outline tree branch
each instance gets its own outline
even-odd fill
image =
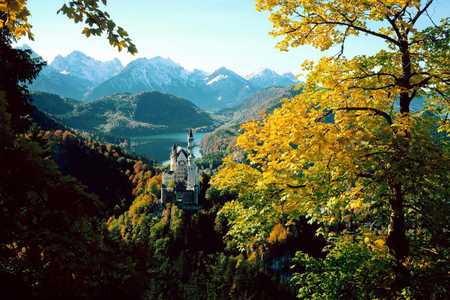
[[[387,113],[378,109],[369,107],[346,107],[342,108],[338,108],[333,110],[336,111],[369,111],[373,113],[375,115],[381,116],[387,121],[389,125],[392,125],[393,123],[391,116]]]
[[[407,28],[406,33],[407,36],[408,34],[422,14],[426,12],[429,7],[433,2],[433,0],[428,0],[423,9],[419,9],[418,12],[413,18],[410,23],[410,28]]]
[[[321,121],[326,117],[337,111],[369,111],[373,113],[374,115],[381,116],[386,120],[389,125],[392,125],[393,123],[392,117],[387,113],[378,109],[369,107],[341,107],[343,108],[329,109],[329,110],[325,112],[325,114],[315,120],[317,122]]]
[[[295,185],[287,184],[287,187],[292,188],[296,188],[294,189],[299,188],[303,188],[307,186],[305,185]]]
[[[398,41],[387,35],[371,30],[367,28],[356,25],[354,23],[356,20],[349,19],[346,15],[338,11],[338,13],[348,22],[338,21],[332,21],[325,19],[322,15],[314,14],[310,16],[306,16],[295,10],[295,12],[298,16],[307,20],[313,17],[317,17],[323,21],[307,22],[307,24],[316,25],[339,25],[348,27],[364,33],[378,37],[388,41],[396,45],[400,45]]]
[[[349,27],[347,27],[344,33],[344,35],[343,39],[341,43],[340,51],[336,54],[336,59],[338,59],[342,56],[344,52],[345,42],[348,35],[349,29]]]

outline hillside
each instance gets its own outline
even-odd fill
[[[134,95],[128,94],[119,94],[111,96],[89,103],[84,103],[62,98],[56,95],[41,93],[33,94],[33,103],[41,110],[52,115],[68,127],[89,131],[95,131],[104,134],[115,136],[135,136],[177,131],[189,128],[197,128],[211,126],[213,122],[209,115],[202,111],[188,100],[157,92],[151,92]]]
[[[262,114],[270,113],[276,108],[280,106],[282,99],[291,97],[296,93],[289,88],[281,87],[270,87],[264,89],[249,97],[239,106],[231,110],[232,113],[230,122],[234,124],[239,124],[254,119],[260,119]]]
[[[62,115],[70,113],[74,110],[77,105],[82,104],[76,100],[68,98],[64,98],[57,95],[43,92],[35,92],[32,97],[33,101],[33,104],[42,111],[52,115]]]

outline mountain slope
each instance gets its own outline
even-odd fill
[[[276,87],[262,90],[244,100],[240,106],[224,111],[225,117],[229,121],[217,128],[212,132],[205,135],[201,143],[202,151],[207,154],[209,153],[226,151],[229,147],[233,145],[238,134],[241,124],[252,120],[261,119],[263,115],[272,111],[281,105],[281,100],[283,99],[292,97],[296,92],[287,88]]]
[[[29,87],[31,91],[44,92],[50,93],[57,94],[63,97],[73,98],[78,99],[82,99],[88,90],[93,89],[93,83],[85,79],[81,78],[68,74],[64,74],[56,70],[50,66],[46,66],[39,74],[35,81]]]
[[[283,99],[292,97],[295,93],[294,91],[288,88],[278,87],[271,87],[259,91],[249,97],[240,105],[232,110],[232,114],[231,119],[228,123],[236,124],[240,124],[246,122],[250,120],[261,119],[263,114],[269,113],[281,105],[281,100]]]

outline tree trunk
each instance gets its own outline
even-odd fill
[[[394,184],[393,187],[394,195],[390,201],[391,214],[390,215],[390,221],[386,243],[391,254],[395,257],[397,262],[393,270],[395,274],[395,279],[392,287],[394,291],[400,291],[409,284],[410,276],[408,269],[403,264],[404,259],[409,255],[409,243],[405,233],[405,221],[403,207],[403,196],[400,184]]]
[[[409,113],[410,111],[409,107],[412,99],[411,98],[409,89],[411,88],[410,82],[412,74],[411,62],[411,58],[409,50],[409,47],[407,39],[400,42],[400,49],[402,57],[401,56],[402,66],[402,75],[401,79],[398,83],[403,90],[400,93],[400,113]]]
[[[386,243],[390,251],[399,262],[402,262],[405,257],[409,254],[409,243],[405,233],[405,221],[403,207],[403,196],[400,184],[394,184],[393,189],[394,193],[394,197],[390,201],[391,214],[390,215],[390,221]]]
[[[408,92],[404,92],[400,93],[400,111],[402,114],[411,112],[410,111],[409,107],[410,101],[411,101],[410,96]]]
[[[409,253],[409,245],[405,230],[405,219],[404,212],[403,193],[401,183],[394,181],[391,185],[394,195],[389,201],[391,213],[390,214],[390,221],[386,243],[390,251],[400,264]],[[409,51],[407,39],[402,40],[404,41],[400,41],[400,47],[402,63],[402,79],[398,82],[402,89],[399,96],[400,98],[400,112],[407,115],[410,111],[409,107],[412,99],[409,90],[411,86],[410,82],[412,73],[411,64],[411,59]],[[404,155],[400,154],[404,151],[403,146],[407,147],[409,138],[409,132],[405,132],[405,140],[403,140],[398,144],[400,153],[399,157],[400,161]]]

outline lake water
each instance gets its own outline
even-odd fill
[[[177,144],[184,148],[188,147],[187,146],[187,132],[183,132],[173,133],[153,135],[149,136],[135,137],[129,139],[132,151],[147,158],[147,159],[156,161],[162,163],[168,161],[170,157],[170,152],[173,144]],[[197,158],[201,157],[200,148],[200,142],[206,133],[200,133],[198,132],[194,134],[194,154]]]

